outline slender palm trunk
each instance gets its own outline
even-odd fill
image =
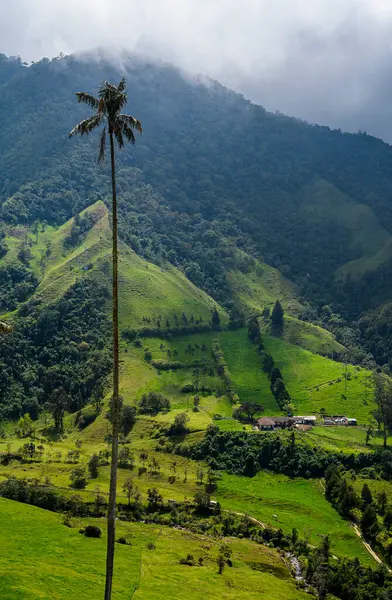
[[[111,600],[114,562],[115,540],[116,500],[117,475],[118,455],[118,442],[120,418],[119,377],[119,339],[118,316],[118,232],[115,164],[113,132],[109,131],[110,140],[112,185],[112,216],[113,238],[113,253],[112,257],[113,269],[113,389],[112,412],[112,448],[110,482],[108,510],[107,517],[107,545],[106,578],[105,593],[104,600]]]

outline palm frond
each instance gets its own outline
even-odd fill
[[[92,131],[99,126],[102,120],[102,116],[100,114],[96,114],[83,120],[74,127],[69,134],[69,138],[77,134],[83,135],[88,134]]]
[[[113,132],[116,138],[119,149],[123,148],[124,147],[124,143],[123,134],[121,126],[116,126]]]
[[[121,92],[124,92],[126,88],[126,80],[125,76],[123,76],[119,84],[117,89]]]
[[[128,125],[131,129],[135,129],[141,133],[143,132],[141,122],[131,115],[121,114],[120,116],[119,114],[119,119]]]
[[[12,327],[9,325],[1,321],[0,322],[0,333],[9,333],[12,331]]]
[[[104,98],[106,93],[107,93],[107,89],[110,84],[105,80],[106,81],[103,81],[99,89],[98,94],[99,98]]]
[[[78,92],[75,94],[79,103],[84,103],[90,106],[95,109],[97,109],[99,104],[99,100],[91,94],[83,92]]]
[[[100,141],[100,146],[98,159],[98,163],[105,159],[106,141],[106,126],[105,126],[102,131]]]
[[[130,143],[135,144],[135,137],[134,133],[132,129],[128,124],[124,123],[122,125],[122,132],[126,138]]]

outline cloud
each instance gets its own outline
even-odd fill
[[[236,89],[271,110],[278,110],[312,121],[352,130],[361,129],[392,140],[392,111],[389,107],[391,82],[392,3],[388,0],[114,0],[14,0],[3,13],[0,28],[2,52],[21,55],[26,60],[85,50],[98,46],[109,47],[113,53],[119,48],[134,50],[172,62],[185,69],[211,76]]]

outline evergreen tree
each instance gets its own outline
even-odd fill
[[[272,387],[275,383],[277,379],[279,379],[283,380],[283,377],[281,372],[279,368],[275,367],[274,367],[271,372],[270,377],[271,385]]]
[[[248,336],[252,342],[259,343],[261,342],[261,335],[260,328],[257,317],[252,317],[249,322],[248,329]]]
[[[374,382],[374,387],[375,393],[374,398],[377,408],[374,415],[378,423],[382,425],[383,437],[383,445],[385,449],[387,446],[388,431],[392,429],[392,385],[385,375],[381,374],[375,373],[373,378]]]
[[[368,504],[363,512],[360,525],[361,525],[361,530],[365,537],[375,537],[378,531],[377,516],[376,512],[373,506]]]
[[[284,312],[279,300],[277,300],[273,308],[271,315],[271,321],[274,326],[282,327],[284,323]]]
[[[372,503],[373,502],[373,498],[370,490],[368,484],[365,483],[363,486],[361,494],[362,499],[365,505],[368,505]]]
[[[214,328],[215,328],[219,327],[220,323],[220,317],[216,307],[213,308],[212,314],[211,323]]]

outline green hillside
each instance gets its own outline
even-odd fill
[[[39,284],[34,295],[34,299],[46,304],[58,299],[78,280],[86,273],[95,275],[96,280],[110,287],[111,235],[108,212],[101,200],[80,213],[80,217],[89,216],[92,224],[73,248],[67,248],[64,243],[70,234],[75,221],[74,217],[58,229],[48,226],[38,225],[34,234],[29,228],[12,230],[6,238],[8,252],[0,261],[0,265],[17,260],[18,249],[23,241],[28,245],[31,255],[28,266],[39,279]],[[142,317],[152,320],[150,326],[155,328],[158,317],[164,327],[167,319],[172,320],[175,314],[180,321],[183,313],[190,319],[193,315],[195,319],[201,318],[206,325],[210,321],[212,309],[216,306],[224,323],[227,318],[226,313],[204,292],[197,288],[177,269],[168,263],[160,267],[141,258],[122,243],[120,250],[120,327],[140,328],[144,325]]]
[[[324,180],[318,180],[301,191],[301,210],[304,217],[310,223],[324,220],[332,222],[337,222],[346,229],[351,250],[356,258],[339,267],[336,273],[338,277],[344,277],[348,275],[359,276],[369,271],[375,270],[392,258],[392,238],[390,232],[385,229],[373,211],[367,204],[356,202],[343,193],[335,186]]]
[[[200,600],[200,582],[202,578],[204,593],[217,600],[235,596],[242,600],[250,600],[256,594],[266,594],[273,600],[304,600],[307,594],[297,590],[287,568],[276,552],[248,541],[227,540],[232,550],[233,568],[221,576],[217,574],[216,557],[219,551],[219,543],[201,536],[151,525],[120,523],[118,529],[119,535],[129,535],[133,544],[125,546],[117,543],[113,600],[128,600],[136,590],[136,596],[142,599],[171,600],[178,598],[178,585],[186,587],[188,597],[193,600]],[[100,539],[87,538],[79,534],[78,530],[82,523],[102,526],[102,520],[82,520],[72,528],[65,527],[61,522],[61,516],[33,507],[0,498],[0,539],[3,551],[0,567],[0,595],[8,600],[34,600],[52,598],[60,600],[78,600],[82,597],[97,598],[101,596],[104,583],[104,575],[106,542],[105,535]],[[203,566],[191,568],[179,564],[179,560],[188,554],[203,557]],[[226,592],[230,586],[230,596]],[[252,568],[256,563],[258,568]]]
[[[374,562],[360,542],[348,523],[343,521],[328,503],[324,497],[322,488],[319,483],[300,479],[293,479],[280,475],[273,475],[267,472],[257,474],[254,478],[243,479],[233,475],[224,475],[219,483],[218,497],[223,506],[235,510],[246,512],[266,523],[280,527],[286,532],[290,532],[294,526],[303,537],[308,536],[311,543],[317,545],[320,534],[327,531],[331,538],[333,553],[339,556],[356,556],[365,563],[374,566]]]
[[[258,260],[252,260],[245,252],[237,252],[237,268],[230,270],[228,276],[235,296],[247,316],[251,314],[261,314],[265,308],[272,310],[276,300],[280,301],[286,313],[284,332],[283,336],[286,341],[303,347],[311,352],[328,355],[338,354],[344,352],[344,347],[336,341],[335,337],[328,331],[311,323],[300,320],[296,317],[302,312],[303,308],[298,298],[298,291],[293,283],[286,278],[276,269]]]
[[[122,392],[128,402],[132,402],[144,392],[150,390],[159,391],[168,395],[179,410],[189,409],[189,395],[180,392],[182,386],[193,381],[191,363],[202,358],[210,367],[214,367],[211,351],[212,341],[215,337],[219,339],[235,388],[241,402],[249,401],[263,404],[266,415],[282,414],[271,392],[269,379],[262,369],[262,362],[256,346],[249,341],[247,330],[243,328],[233,331],[211,332],[181,337],[163,343],[161,339],[148,338],[144,342],[144,347],[148,347],[152,353],[153,360],[167,360],[168,353],[178,352],[175,358],[189,367],[177,370],[159,371],[142,359],[144,350],[127,347],[127,352],[123,353],[122,376]],[[276,364],[281,370],[297,414],[319,414],[323,407],[327,414],[343,414],[357,418],[359,423],[365,424],[369,421],[374,406],[372,394],[371,373],[364,369],[347,364],[347,383],[345,384],[346,364],[332,360],[270,335],[262,334],[266,351],[272,355]],[[221,398],[218,402],[212,398],[201,400],[201,413],[191,414],[191,426],[204,429],[215,412],[229,418],[233,409],[228,401]],[[222,383],[216,375],[212,378],[203,377],[204,383],[216,390],[219,394],[223,392]],[[184,353],[188,344],[204,346],[208,349],[205,353],[198,350],[191,355]],[[162,420],[167,420],[168,416],[163,416]]]
[[[357,418],[359,423],[366,424],[371,417],[371,411],[375,408],[372,398],[371,372],[363,368],[347,365],[347,381],[345,377],[346,369],[345,364],[330,360],[282,340],[271,336],[265,336],[264,341],[267,351],[271,353],[283,374],[286,386],[291,396],[298,414],[308,414],[319,413],[322,408],[329,414],[344,414],[349,417]]]
[[[298,293],[293,283],[286,278],[276,269],[259,260],[252,259],[245,252],[237,251],[234,262],[234,268],[230,270],[228,275],[235,295],[247,312],[261,312],[265,307],[272,308],[276,300],[280,300],[285,310],[290,314],[294,315],[301,311],[302,307],[298,299]]]

